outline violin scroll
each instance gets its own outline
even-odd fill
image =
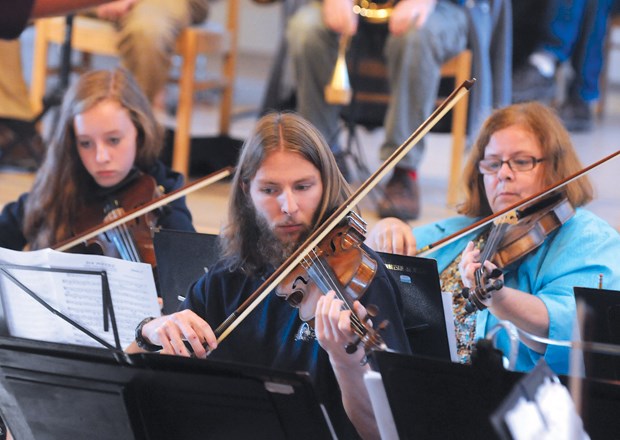
[[[482,301],[491,298],[491,292],[499,290],[503,288],[504,284],[503,280],[498,278],[504,273],[500,269],[496,268],[491,271],[491,272],[486,283],[478,282],[475,288],[471,289],[466,286],[461,292],[461,296],[468,300],[465,306],[465,310],[467,313],[471,313],[477,310],[483,310],[487,308]]]
[[[356,336],[354,340],[345,346],[345,350],[348,354],[352,354],[356,352],[361,343],[364,347],[365,354],[360,363],[364,366],[368,361],[368,355],[375,350],[385,351],[387,347],[379,332],[385,330],[389,324],[389,321],[385,320],[380,323],[377,329],[373,328],[370,319],[378,315],[379,309],[373,304],[367,306],[365,317],[362,319],[352,320],[352,327]]]

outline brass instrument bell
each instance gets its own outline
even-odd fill
[[[347,105],[351,102],[352,94],[346,62],[346,51],[350,40],[350,36],[342,34],[340,38],[337,58],[330,83],[325,86],[324,91],[324,98],[327,103],[333,105]],[[376,3],[365,0],[356,0],[352,11],[371,23],[386,23],[392,12],[394,4],[394,0],[390,0],[385,3]]]
[[[338,55],[330,83],[325,86],[324,91],[324,97],[326,102],[332,105],[347,105],[351,102],[352,94],[346,62],[346,50],[351,37],[343,34],[340,37],[339,44]]]

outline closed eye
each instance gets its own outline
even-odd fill
[[[107,140],[110,145],[117,145],[121,142],[121,138],[117,136],[112,136],[108,137],[108,140]]]
[[[78,139],[77,142],[77,147],[85,149],[91,147],[93,144],[91,140],[87,139]]]

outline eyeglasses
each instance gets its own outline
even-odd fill
[[[507,160],[493,159],[484,159],[480,160],[478,165],[479,171],[483,174],[495,174],[499,172],[505,162],[511,170],[515,172],[523,172],[532,170],[537,164],[544,161],[544,158],[536,158],[532,156],[517,156]]]

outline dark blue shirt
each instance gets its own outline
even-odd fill
[[[271,292],[221,343],[209,358],[263,366],[283,370],[308,372],[315,386],[319,398],[326,406],[340,438],[356,438],[357,434],[345,414],[336,380],[327,354],[314,338],[303,338],[308,333],[306,324],[300,320],[297,312],[280,297]],[[220,261],[195,283],[181,308],[190,309],[203,318],[215,329],[241,305],[263,282],[266,277],[249,277],[242,270],[229,271],[225,261]],[[379,307],[379,314],[375,319],[375,324],[386,319],[391,323],[381,335],[390,349],[401,352],[410,353],[402,319],[402,305],[398,287],[376,254],[365,248],[378,262],[377,273],[360,301],[365,305],[373,304]]]

